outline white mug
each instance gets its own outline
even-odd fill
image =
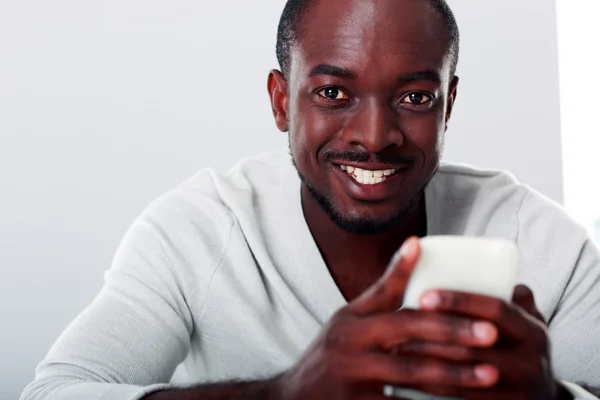
[[[515,243],[505,239],[459,236],[431,236],[420,239],[421,255],[408,282],[404,297],[403,307],[418,309],[421,296],[426,292],[432,290],[447,290],[485,295],[498,298],[507,301],[511,301],[516,281],[516,276],[518,265],[520,261],[520,253]]]

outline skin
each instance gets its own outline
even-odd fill
[[[440,16],[423,2],[387,0],[373,1],[354,0],[341,2],[316,1],[305,19],[305,34],[293,49],[289,75],[287,79],[278,71],[271,71],[268,82],[274,116],[280,131],[289,131],[291,151],[297,168],[308,184],[331,202],[338,211],[354,220],[385,222],[402,212],[415,200],[417,205],[393,229],[374,235],[356,235],[341,228],[333,223],[304,185],[302,189],[302,203],[305,217],[317,244],[333,276],[345,297],[350,300],[358,296],[383,273],[395,251],[411,235],[425,236],[426,225],[423,198],[416,198],[438,168],[445,133],[457,91],[458,78],[450,77],[450,63]],[[383,193],[362,193],[339,168],[338,163],[370,167],[365,169],[405,168],[402,174],[384,183]],[[368,157],[367,163],[348,161],[353,151]],[[380,157],[408,162],[377,163]],[[332,161],[327,156],[333,152],[342,153]],[[409,76],[424,72],[420,78],[408,80]],[[335,69],[346,71],[348,76],[335,73]],[[335,68],[317,68],[324,65]]]

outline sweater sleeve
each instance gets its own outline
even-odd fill
[[[550,323],[551,338],[553,343],[553,355],[554,366],[559,377],[568,381],[595,388],[600,388],[600,253],[595,243],[588,239],[582,247],[576,266]]]
[[[112,267],[106,274],[103,288],[92,304],[80,314],[60,336],[45,358],[37,367],[34,381],[27,386],[21,396],[21,400],[93,400],[136,400],[153,391],[167,387],[177,366],[183,361],[189,351],[193,324],[192,317],[181,289],[181,283],[171,265],[165,241],[161,239],[161,231],[149,220],[140,217],[133,225],[124,238],[115,256]]]

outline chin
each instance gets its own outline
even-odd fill
[[[354,234],[364,234],[362,235],[383,233],[392,229],[401,223],[409,210],[408,208],[396,209],[385,208],[385,209],[372,205],[353,209],[349,209],[335,208],[326,212],[332,221],[340,228]]]
[[[337,227],[352,234],[361,235],[371,235],[383,233],[388,231],[399,225],[413,208],[419,196],[415,196],[415,198],[408,201],[399,201],[391,202],[395,205],[409,203],[404,207],[398,208],[397,206],[393,207],[388,204],[382,203],[363,203],[359,205],[343,205],[328,197],[324,196],[307,185],[309,191],[312,196],[317,202],[322,210]]]
[[[344,218],[332,218],[332,220],[338,228],[342,229],[349,233],[356,235],[374,235],[384,233],[391,230],[401,222],[401,218],[395,218],[387,220],[379,220],[362,218],[358,219]]]

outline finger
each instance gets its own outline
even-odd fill
[[[358,315],[365,315],[388,311],[393,311],[397,309],[402,298],[410,276],[417,262],[420,254],[419,238],[413,237],[407,240],[393,258],[385,274],[374,284],[361,295],[346,307],[346,310]]]
[[[453,344],[428,342],[424,341],[412,341],[405,344],[395,347],[392,352],[393,355],[397,355],[406,354],[424,356],[443,359],[448,361],[464,363],[478,361],[482,358],[478,352],[473,348],[469,346],[464,346]]]
[[[364,350],[377,349],[388,351],[397,345],[417,340],[431,342],[455,344],[476,347],[489,347],[494,345],[498,338],[497,328],[492,324],[486,321],[477,321],[467,318],[445,314],[406,309],[401,311],[372,316],[355,323],[357,331],[355,336]]]
[[[519,388],[530,387],[539,381],[539,377],[543,372],[544,365],[540,360],[539,354],[512,349],[500,348],[485,349],[439,343],[417,341],[396,347],[392,354],[398,356],[407,355],[436,358],[446,361],[464,364],[482,364],[495,365],[501,377],[502,383],[513,388]]]
[[[371,381],[394,385],[407,385],[411,386],[424,385],[433,385],[470,388],[480,388],[493,386],[497,383],[499,376],[497,369],[489,365],[477,365],[473,366],[442,362],[438,360],[421,357],[395,357],[378,353],[368,353],[363,355],[352,357],[345,367],[347,377],[352,381]]]
[[[544,317],[538,309],[536,305],[535,298],[533,293],[527,286],[523,285],[518,285],[515,289],[513,295],[512,301],[519,306],[528,313],[546,325],[546,322]]]
[[[537,320],[520,309],[520,307],[497,298],[482,295],[449,291],[429,291],[421,299],[421,309],[428,310],[453,313],[479,319],[487,320],[495,324],[498,328],[502,336],[513,339],[520,340],[529,339],[532,335],[539,336],[540,334]]]

